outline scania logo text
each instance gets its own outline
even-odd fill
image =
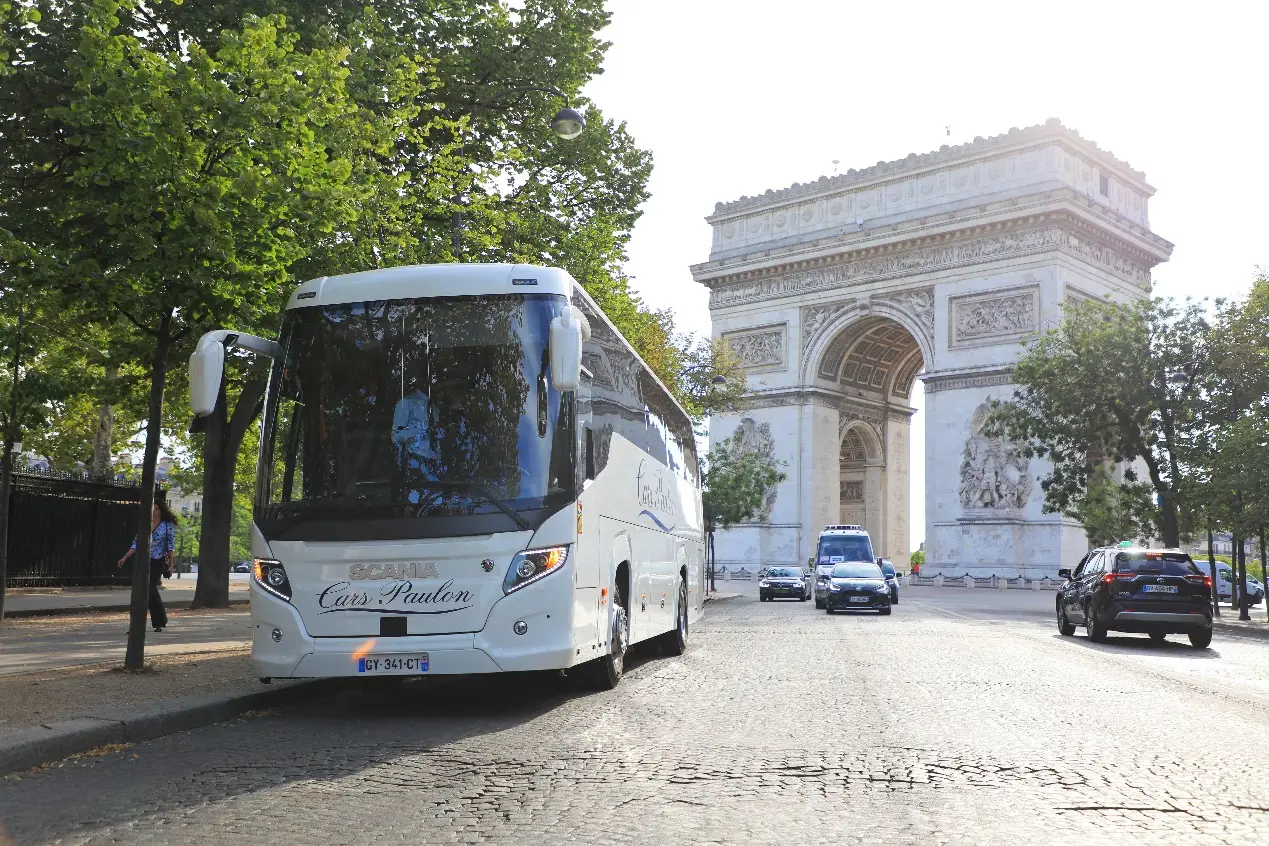
[[[349,579],[355,581],[363,580],[412,579],[440,578],[439,570],[434,563],[412,562],[396,563],[352,564],[349,570]]]

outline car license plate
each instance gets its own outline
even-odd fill
[[[1174,594],[1178,593],[1178,587],[1170,585],[1152,585],[1148,584],[1143,586],[1143,592],[1164,593]]]
[[[850,602],[861,603],[869,602],[869,598],[865,596],[854,596],[849,598]]]
[[[417,674],[429,672],[429,657],[427,653],[415,655],[390,655],[358,658],[358,674]]]

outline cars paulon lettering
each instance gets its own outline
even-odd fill
[[[353,581],[395,579],[393,580],[412,579],[440,578],[440,573],[435,563],[409,562],[401,563],[390,563],[354,564],[350,566],[348,579]]]
[[[455,589],[453,580],[447,580],[430,591],[422,589],[410,580],[395,580],[381,586],[376,597],[369,591],[353,587],[353,583],[349,581],[338,582],[329,586],[318,594],[318,603],[322,614],[345,611],[356,611],[401,614],[439,614],[452,613],[470,608],[474,601],[472,592],[461,589]],[[427,610],[400,606],[421,606],[446,606]]]

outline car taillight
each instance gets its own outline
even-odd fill
[[[1196,584],[1202,583],[1204,585],[1210,588],[1212,585],[1212,580],[1210,576],[1188,575],[1184,578],[1189,582]]]
[[[1103,575],[1102,581],[1107,584],[1114,582],[1116,579],[1125,580],[1130,580],[1136,577],[1136,573],[1130,572],[1121,572],[1117,573],[1107,573]]]

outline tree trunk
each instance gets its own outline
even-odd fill
[[[166,367],[171,341],[172,309],[163,314],[156,337],[151,372],[151,381],[141,485],[141,497],[137,524],[136,551],[130,563],[133,567],[129,633],[124,665],[125,669],[138,670],[143,667],[150,574],[149,570],[152,509],[154,501],[157,458],[161,440],[162,406],[166,377]]]
[[[1238,605],[1239,589],[1239,584],[1237,575],[1238,569],[1238,547],[1241,542],[1236,530],[1231,532],[1231,553],[1230,551],[1232,580],[1231,583],[1231,609],[1237,609]]]
[[[3,441],[3,453],[0,457],[0,619],[2,621],[7,590],[8,550],[8,523],[11,494],[14,446],[19,432],[17,419],[19,390],[19,380],[21,369],[21,345],[25,314],[23,303],[19,300],[18,318],[11,377],[10,399]]]
[[[1238,565],[1237,577],[1239,584],[1239,620],[1250,620],[1246,578],[1246,560],[1245,539],[1240,539],[1238,553]]]
[[[1261,575],[1261,582],[1265,592],[1264,596],[1262,600],[1265,604],[1266,618],[1269,622],[1269,561],[1267,561],[1266,540],[1266,527],[1262,524],[1259,528],[1258,536],[1260,549]]]
[[[716,553],[714,543],[714,532],[711,526],[708,536],[708,546],[707,553],[709,560],[710,593],[716,592]]]
[[[113,442],[115,421],[113,407],[109,404],[102,404],[98,410],[98,423],[94,434],[92,458],[90,471],[93,477],[101,479],[112,475],[113,463]],[[113,385],[119,374],[119,365],[111,364],[106,367],[106,380],[108,385]]]
[[[1175,499],[1170,489],[1159,493],[1161,510],[1161,527],[1163,546],[1167,548],[1179,548],[1180,544],[1179,537],[1179,528],[1178,509]]]
[[[226,393],[222,383],[215,411],[208,417],[203,450],[203,498],[199,550],[199,566],[195,595],[190,608],[211,607],[223,608],[229,606],[229,557],[234,477],[238,454],[247,429],[260,413],[266,381],[254,378],[243,387],[232,415],[228,414]]]
[[[1212,582],[1212,603],[1214,616],[1219,617],[1220,611],[1218,593],[1218,579],[1217,566],[1214,556],[1214,541],[1210,518],[1209,518],[1207,525],[1209,572]]]

